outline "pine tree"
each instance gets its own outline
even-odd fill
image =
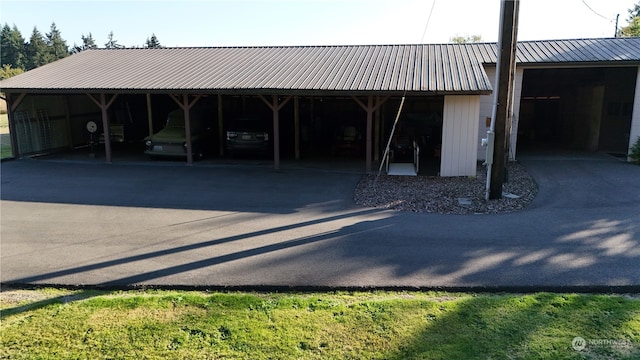
[[[151,37],[152,38],[147,38],[146,43],[146,47],[149,48],[160,48],[162,47],[159,41],[154,33],[153,33]]]
[[[83,41],[83,47],[85,50],[88,49],[93,49],[97,48],[97,46],[94,39],[93,38],[91,33],[90,32],[86,38],[84,35],[84,33],[81,37],[81,38]]]
[[[0,33],[0,66],[11,65],[9,66],[15,69],[19,68],[24,69],[26,68],[26,46],[25,41],[17,27],[15,25],[11,29],[6,22]]]
[[[78,46],[78,45],[74,43],[73,50],[74,54],[85,50],[98,48],[94,40],[91,33],[89,33],[86,37],[83,33],[81,36],[82,41],[82,45]]]
[[[31,37],[27,46],[27,55],[26,70],[34,69],[35,68],[46,64],[53,61],[52,54],[43,35],[34,27]]]
[[[110,49],[124,48],[125,47],[117,43],[117,40],[114,40],[114,36],[113,31],[111,31],[108,36],[108,41],[109,42],[105,43],[105,48]]]
[[[69,55],[69,50],[65,40],[62,39],[60,31],[56,27],[55,23],[51,23],[50,33],[46,34],[47,40],[47,44],[49,48],[51,55],[52,61],[54,61],[65,57]]]

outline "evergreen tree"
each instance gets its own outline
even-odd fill
[[[69,50],[65,40],[62,39],[60,31],[59,31],[54,23],[51,24],[50,33],[46,34],[47,39],[47,43],[51,56],[52,61],[54,61],[65,57],[69,55]]]
[[[125,47],[117,43],[117,40],[114,40],[114,36],[113,31],[111,31],[108,36],[108,41],[109,42],[105,43],[105,48],[110,49],[124,48]]]
[[[85,50],[88,49],[93,49],[97,48],[97,46],[94,39],[93,38],[91,33],[89,33],[85,38],[84,33],[81,37],[81,38],[83,41],[83,47]]]
[[[34,69],[35,68],[46,64],[54,60],[51,52],[43,35],[34,26],[34,28],[27,47],[27,55],[26,70]]]
[[[619,30],[618,35],[624,37],[633,37],[640,36],[640,1],[634,5],[634,7],[628,10],[629,15],[628,22],[628,26],[624,27]]]
[[[91,33],[89,33],[86,37],[83,33],[81,36],[82,41],[82,45],[79,46],[74,43],[73,50],[74,54],[85,50],[98,48],[94,40]]]
[[[152,38],[147,38],[146,43],[146,47],[149,48],[160,48],[162,47],[159,41],[154,33],[153,33],[151,37]]]
[[[26,66],[26,46],[25,41],[17,27],[15,25],[11,29],[6,22],[0,33],[0,66],[11,65],[9,66],[15,69],[19,68],[24,69]]]

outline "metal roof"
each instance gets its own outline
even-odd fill
[[[555,64],[578,65],[585,64],[606,65],[610,63],[636,65],[640,65],[640,37],[629,37],[627,38],[604,38],[582,39],[554,40],[526,41],[518,42],[516,60],[521,65],[551,65]],[[497,57],[497,43],[474,43],[466,45],[472,48],[471,52],[481,63],[496,63]]]
[[[98,49],[84,51],[0,82],[0,89],[6,92],[203,92],[225,93],[244,92],[271,94],[282,93],[359,93],[363,92],[441,94],[451,93],[470,94],[488,93],[492,90],[482,64],[496,62],[496,43],[471,44],[377,45],[347,46],[237,47],[134,49]],[[524,64],[625,62],[640,64],[640,38],[620,38],[518,42],[518,61]]]

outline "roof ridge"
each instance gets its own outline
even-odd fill
[[[96,48],[87,50],[113,51],[134,50],[148,51],[169,50],[200,49],[283,49],[326,48],[364,48],[387,47],[435,46],[476,46],[497,45],[497,41],[481,41],[483,42],[461,43],[417,43],[395,44],[345,44],[303,45],[248,45],[226,46],[176,46],[156,48],[137,47],[115,48]],[[526,40],[518,40],[517,43],[548,43],[565,42],[588,41],[640,41],[640,37],[614,37],[592,38],[584,38],[554,39]]]

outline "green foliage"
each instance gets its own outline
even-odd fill
[[[147,38],[145,45],[148,48],[160,48],[162,47],[158,39],[155,34],[152,34],[151,38]]]
[[[34,27],[33,31],[28,44],[27,45],[27,58],[26,69],[29,70],[44,65],[53,61],[52,53],[49,49],[45,37]]]
[[[31,304],[12,305],[3,301],[0,346],[0,358],[150,358],[323,359],[554,359],[608,358],[631,359],[640,357],[640,300],[621,296],[582,295],[570,294],[494,295],[396,292],[302,294],[214,293],[157,291],[105,293],[79,291],[40,298]],[[586,339],[606,339],[615,342],[590,344],[582,351],[573,350],[572,341],[577,335]],[[16,298],[24,299],[24,293]]]
[[[113,31],[111,31],[108,36],[108,40],[105,44],[105,48],[110,49],[124,48],[125,47],[117,43],[117,40],[114,39],[114,36]]]
[[[635,37],[640,36],[640,17],[635,17],[629,21],[629,24],[625,27],[621,28],[619,32],[619,36],[626,37]]]
[[[25,41],[17,27],[15,25],[11,29],[6,22],[0,33],[0,62],[2,66],[8,65],[14,68],[20,68],[24,69],[26,64],[26,50]]]
[[[619,30],[618,35],[624,37],[635,37],[640,36],[640,1],[634,5],[634,7],[628,10],[629,14],[628,25],[624,27]]]
[[[0,80],[9,78],[13,76],[18,75],[24,72],[24,69],[20,68],[14,68],[9,64],[4,64],[0,70]]]
[[[630,151],[629,155],[633,163],[640,165],[640,138],[639,136],[635,143],[630,149]]]
[[[461,44],[466,43],[472,43],[481,42],[482,40],[481,36],[479,35],[464,36],[456,35],[456,36],[449,38],[450,42],[455,43]]]
[[[65,40],[62,39],[60,31],[59,31],[56,26],[53,22],[50,29],[50,32],[46,34],[47,40],[47,44],[50,54],[52,61],[58,60],[63,58],[69,55],[69,49],[67,45]]]

